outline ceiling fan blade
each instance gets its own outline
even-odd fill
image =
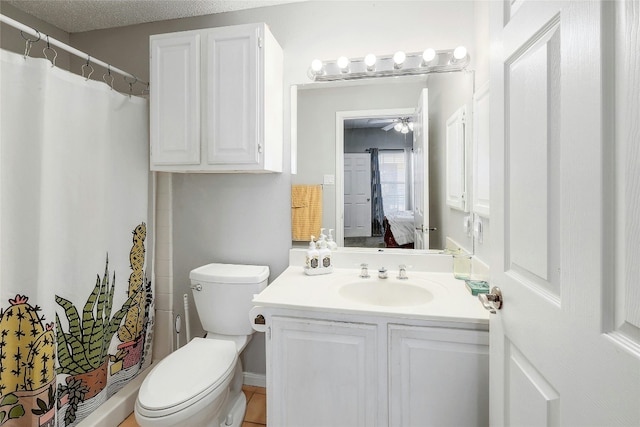
[[[382,128],[382,130],[387,131],[391,129],[395,126],[395,123],[392,123]]]

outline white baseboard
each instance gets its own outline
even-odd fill
[[[266,374],[260,374],[248,372],[243,372],[243,382],[245,385],[256,386],[266,388]]]

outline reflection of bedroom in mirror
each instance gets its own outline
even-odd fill
[[[467,213],[463,210],[452,208],[446,200],[446,122],[456,110],[471,101],[473,76],[469,73],[458,72],[429,75],[428,79],[405,77],[372,81],[314,83],[295,86],[295,126],[297,146],[297,173],[292,176],[292,185],[302,187],[306,192],[316,188],[321,205],[318,210],[318,226],[333,230],[333,235],[338,246],[385,248],[385,216],[387,225],[394,220],[411,228],[411,208],[414,215],[414,249],[442,250],[449,237],[466,248],[472,249],[471,239],[460,226]],[[344,175],[344,153],[358,152],[370,162],[372,148],[378,148],[378,161],[382,151],[384,163],[390,162],[396,173],[386,186],[395,188],[395,195],[389,196],[395,205],[382,208],[382,220],[371,224],[372,233],[363,232],[364,236],[355,236],[349,228],[350,216],[355,216],[344,203],[350,199],[343,192],[346,182]],[[413,137],[422,130],[423,151],[419,157],[404,150],[412,146]],[[396,120],[410,117],[415,129],[404,134],[395,130]],[[294,233],[293,246],[307,247],[311,232],[303,229],[299,236]],[[397,147],[377,145],[369,141],[391,140],[392,136],[400,137],[401,145]],[[423,127],[417,126],[416,111],[422,109],[425,119]],[[396,231],[394,247],[410,244],[409,240],[402,244],[401,231]],[[303,211],[305,203],[292,200],[292,211]],[[358,150],[349,148],[351,136],[357,141]],[[375,132],[385,134],[380,138],[367,138]],[[398,193],[405,193],[405,200],[398,202]],[[420,203],[412,202],[416,195],[420,196]],[[422,159],[423,165],[416,164],[416,158]],[[415,212],[418,205],[423,207],[422,212]],[[420,96],[426,88],[429,96]],[[412,177],[402,182],[401,176]],[[364,176],[369,176],[372,172],[364,172]],[[392,120],[388,124],[381,120]],[[371,179],[361,179],[369,183]],[[467,183],[463,177],[461,183]]]
[[[413,161],[413,115],[405,115],[400,114],[352,118],[345,118],[344,124],[344,246],[378,248],[388,247],[403,248],[414,248],[414,241],[412,165]]]

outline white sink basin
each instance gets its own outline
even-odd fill
[[[380,306],[413,306],[422,305],[428,303],[434,299],[434,295],[428,290],[422,287],[414,285],[403,280],[393,279],[363,279],[358,281],[347,283],[339,287],[338,294],[342,297],[359,303]]]

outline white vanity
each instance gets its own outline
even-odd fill
[[[281,427],[328,426],[334,427],[409,426],[487,426],[489,419],[489,355],[488,312],[465,288],[464,282],[454,278],[451,272],[451,257],[437,254],[371,254],[366,258],[340,249],[333,274],[317,276],[305,276],[299,255],[292,249],[290,267],[255,298],[251,318],[255,328],[266,333],[268,424]],[[399,264],[409,264],[406,281],[397,278]],[[358,257],[368,264],[369,278],[362,278]],[[387,267],[388,279],[377,278],[379,267]]]

